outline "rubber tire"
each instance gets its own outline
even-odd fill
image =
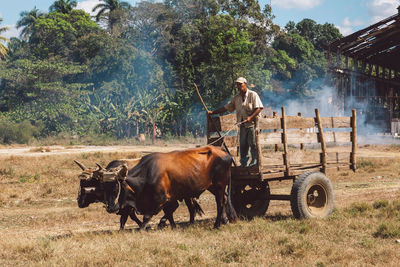
[[[291,194],[291,207],[294,217],[298,219],[317,218],[323,218],[332,213],[334,206],[334,193],[332,183],[326,175],[320,172],[307,171],[300,175],[295,181],[292,187]]]
[[[267,182],[263,182],[254,185],[237,185],[233,186],[232,191],[232,203],[234,207],[237,214],[240,218],[250,220],[256,217],[264,216],[269,206],[270,200],[270,190],[269,186]],[[249,196],[257,198],[252,204],[249,200]],[[250,186],[251,188],[250,190],[246,190],[246,186]],[[252,205],[249,208],[248,205]]]

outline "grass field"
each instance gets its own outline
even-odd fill
[[[77,176],[80,172],[73,159],[92,166],[96,161],[103,165],[114,159],[140,157],[142,151],[120,152],[91,152],[47,155],[46,149],[30,149],[27,155],[1,155],[0,163],[0,266],[121,266],[125,265],[144,266],[187,266],[191,265],[210,266],[240,265],[253,266],[397,266],[400,261],[400,243],[396,242],[400,237],[400,147],[388,146],[359,146],[358,172],[342,171],[329,176],[334,185],[336,206],[333,214],[327,218],[301,221],[293,219],[288,202],[272,201],[265,217],[224,225],[218,230],[212,229],[216,214],[213,196],[205,192],[198,201],[205,211],[204,217],[197,217],[195,225],[187,226],[189,215],[183,203],[174,215],[179,227],[175,230],[167,229],[157,230],[156,225],[161,214],[152,220],[152,230],[137,233],[135,223],[129,220],[125,231],[119,232],[119,216],[107,213],[99,202],[84,209],[79,209],[76,200],[79,184]],[[272,192],[290,192],[291,183],[277,182],[270,185]]]

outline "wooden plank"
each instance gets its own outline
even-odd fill
[[[221,131],[220,120],[220,118],[218,117],[208,117],[207,122],[207,124],[208,134],[219,131]]]
[[[321,117],[321,123],[323,128],[351,128],[351,117]]]
[[[263,172],[262,177],[262,179],[275,178],[281,178],[285,177],[285,173],[284,172],[280,172],[278,173],[268,173],[264,174]]]
[[[322,154],[320,151],[311,151],[313,152],[308,151],[305,153],[299,150],[299,151],[294,152],[290,153],[289,161],[293,167],[297,165],[302,167],[306,167],[307,165],[320,164],[320,162]],[[350,164],[350,153],[348,152],[327,152],[326,154],[325,152],[326,158],[326,162],[329,163],[346,163]]]
[[[236,115],[231,113],[226,115],[215,117],[211,117],[211,118],[207,120],[207,128],[209,133],[220,131],[228,131],[234,129],[232,130],[237,130],[235,126],[236,122]],[[214,123],[210,122],[212,120]]]
[[[309,143],[307,144],[314,143],[318,143],[318,137],[317,133],[308,133],[303,130],[293,130],[287,132],[287,143],[290,144]]]
[[[279,117],[266,117],[264,118],[259,118],[259,122],[258,120],[260,130],[268,130],[281,129],[281,118]]]
[[[318,136],[320,135],[317,133],[308,133],[303,130],[293,130],[291,131],[287,131],[286,136],[287,140],[287,144],[297,144],[301,143],[310,144],[315,144],[320,143]],[[351,143],[351,132],[324,132],[325,142],[347,143]],[[260,137],[260,144],[263,145],[282,144],[282,132],[271,132],[269,133],[261,133],[259,139]]]
[[[259,136],[260,142],[261,145],[276,144],[281,144],[282,142],[282,136],[281,132],[274,132],[266,133],[262,132]],[[276,151],[276,148],[275,149]]]
[[[315,118],[311,117],[291,116],[286,116],[286,128],[288,129],[315,128]],[[320,117],[323,128],[351,128],[351,117]],[[259,129],[264,130],[268,130],[281,129],[281,117],[266,117],[264,118],[259,118]]]
[[[231,113],[226,115],[220,116],[220,123],[221,131],[225,131],[236,130],[237,132],[237,127],[234,126],[237,122],[236,114],[233,114]]]
[[[331,142],[340,143],[348,143],[352,142],[352,139],[351,132],[324,132],[323,135],[324,135],[325,143]]]
[[[311,164],[320,163],[320,151],[316,152],[311,152],[305,153],[301,151],[296,151],[291,153],[290,152],[289,160],[291,164],[303,165],[307,163]]]
[[[315,127],[315,119],[312,117],[304,117],[292,116],[288,116],[286,119],[286,129],[292,129],[307,128],[311,128]]]

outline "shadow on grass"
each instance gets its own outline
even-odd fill
[[[123,230],[116,229],[108,230],[97,230],[74,233],[74,232],[58,235],[50,237],[51,240],[58,240],[63,239],[70,238],[74,236],[85,235],[111,235],[119,233],[131,233],[140,232],[139,226],[130,226],[134,228],[126,228]],[[177,229],[185,229],[196,226],[199,227],[204,227],[204,230],[214,230],[213,226],[215,222],[215,218],[200,218],[195,220],[194,224],[190,224],[188,221],[180,222],[176,222]],[[261,218],[272,221],[282,221],[294,218],[292,215],[282,214],[278,213],[273,215],[267,215]],[[158,227],[158,223],[150,223],[144,231],[149,232],[154,232],[172,228],[171,227],[170,224],[166,224],[166,226],[162,227]],[[252,221],[252,219],[246,219],[242,218],[238,220],[247,221]]]
[[[59,240],[74,237],[72,236],[89,235],[112,235],[118,233],[129,233],[140,232],[139,226],[131,226],[134,228],[126,228],[123,230],[116,229],[108,230],[96,230],[90,231],[90,230],[82,232],[69,232],[69,233],[52,236],[49,237],[50,240]],[[195,226],[204,226],[204,230],[212,230],[212,227],[215,221],[215,218],[206,218],[202,219],[196,219],[192,225],[188,222],[176,222],[177,229],[184,229]],[[164,227],[158,227],[158,223],[150,223],[146,228],[145,232],[154,232],[162,230],[171,228],[169,223]]]
[[[264,218],[272,221],[282,221],[290,219],[293,219],[293,215],[277,213],[277,214],[272,215],[268,215],[264,216]]]

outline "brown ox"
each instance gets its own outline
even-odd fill
[[[96,169],[92,168],[87,168],[81,163],[75,160],[74,162],[82,169],[82,173],[78,176],[80,179],[80,189],[78,195],[77,201],[80,208],[88,207],[92,203],[100,202],[104,203],[104,188],[100,181],[104,173],[111,169],[124,165],[128,168],[131,168],[139,162],[140,158],[138,159],[127,159],[111,161],[104,170],[99,164]],[[139,227],[143,224],[137,217],[133,209],[128,204],[125,207],[119,210],[117,214],[121,215],[120,222],[120,230],[123,230],[127,220],[128,216],[137,223]],[[192,225],[196,213],[201,216],[204,213],[200,206],[195,199],[184,199],[190,214],[190,222]],[[166,216],[165,216],[160,219],[159,227],[165,226]]]
[[[164,153],[153,153],[143,157],[137,165],[128,171],[127,167],[124,167],[107,174],[107,178],[103,179],[104,188],[106,197],[106,210],[110,213],[116,212],[127,205],[131,206],[138,213],[144,215],[143,222],[141,229],[145,228],[151,217],[163,209],[166,217],[169,221],[172,227],[176,226],[172,216],[177,207],[176,202],[183,199],[197,197],[206,190],[208,190],[215,195],[217,207],[217,217],[214,225],[215,229],[219,227],[226,207],[226,212],[230,221],[235,221],[237,217],[229,198],[226,202],[225,191],[226,187],[230,178],[230,167],[232,163],[232,159],[230,155],[219,148],[211,146],[206,146],[200,148]]]

